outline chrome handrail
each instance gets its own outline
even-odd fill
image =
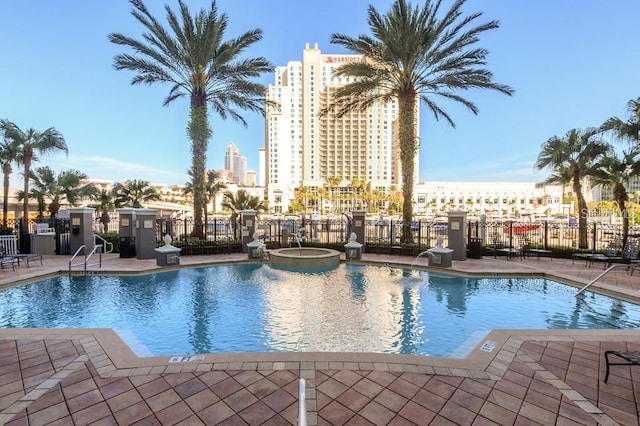
[[[299,399],[298,414],[298,426],[307,426],[307,421],[306,398],[306,387],[304,378],[300,378],[299,383],[299,390],[298,395]]]
[[[86,276],[87,274],[87,267],[89,266],[93,266],[97,265],[102,266],[102,251],[98,249],[103,247],[100,245],[94,245],[92,250],[87,256],[86,254],[83,262],[74,264],[73,261],[80,253],[86,249],[86,245],[81,245],[76,251],[72,257],[69,262],[69,276],[71,275],[72,267],[77,266],[83,266],[83,275]],[[99,252],[99,259],[98,263],[90,264],[88,264],[89,259],[97,252]]]
[[[83,264],[77,263],[79,264],[74,264],[72,263],[74,259],[78,256],[79,253],[85,249],[85,245],[81,245],[76,251],[73,255],[69,262],[69,275],[71,275],[71,270],[73,266],[78,266]]]

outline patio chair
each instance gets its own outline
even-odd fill
[[[606,384],[609,376],[610,365],[614,365],[640,365],[640,351],[618,351],[608,350],[604,353],[606,364],[606,371],[604,381]],[[608,356],[613,355],[623,360],[618,362],[612,362]]]

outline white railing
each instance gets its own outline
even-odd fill
[[[13,255],[18,254],[17,235],[0,235],[0,246],[4,247],[5,254],[9,255]]]

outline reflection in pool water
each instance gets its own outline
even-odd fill
[[[199,353],[292,351],[371,352],[414,354],[437,356],[464,356],[489,330],[499,328],[637,328],[640,317],[640,306],[588,292],[578,298],[574,296],[576,289],[542,278],[466,278],[417,270],[368,265],[342,264],[336,269],[312,273],[277,270],[259,262],[233,265],[177,270],[142,276],[94,276],[83,278],[62,276],[0,292],[0,327],[53,327],[114,328],[127,336],[133,335],[154,355]]]

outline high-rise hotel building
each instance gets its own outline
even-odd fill
[[[286,212],[294,197],[295,190],[302,186],[308,187],[312,193],[336,178],[341,181],[340,188],[328,189],[348,191],[352,180],[364,181],[371,190],[387,191],[391,185],[401,186],[400,162],[397,150],[397,136],[396,121],[398,110],[396,101],[385,104],[376,104],[364,111],[356,110],[340,117],[330,114],[320,116],[320,112],[334,101],[335,89],[355,80],[351,77],[336,77],[333,71],[345,62],[362,60],[362,56],[347,54],[322,54],[317,44],[312,48],[307,44],[303,52],[303,61],[290,61],[286,66],[278,66],[275,71],[275,84],[268,86],[267,95],[265,140],[266,154],[266,190],[270,208],[276,212]],[[416,155],[414,184],[418,173],[418,155]],[[317,206],[322,211],[327,206]],[[333,206],[333,211],[340,210]]]

